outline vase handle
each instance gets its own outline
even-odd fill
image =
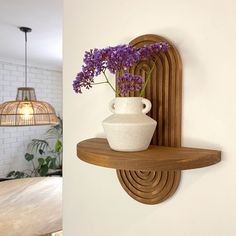
[[[113,113],[115,113],[115,106],[114,108],[115,102],[115,98],[111,100],[109,104],[109,110]]]
[[[142,102],[145,106],[142,110],[142,113],[146,114],[147,113],[151,110],[152,105],[150,101],[148,99],[144,98],[143,97]]]

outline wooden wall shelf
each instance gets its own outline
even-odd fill
[[[205,167],[220,162],[221,158],[221,152],[216,150],[180,147],[168,147],[152,145],[147,150],[139,152],[120,152],[114,151],[110,148],[106,139],[98,138],[94,138],[92,139],[85,140],[77,144],[77,156],[82,160],[88,163],[104,167],[117,169],[117,176],[124,190],[135,200],[145,204],[156,204],[161,202],[172,196],[177,189],[179,184],[182,170]]]
[[[79,158],[86,162],[104,167],[115,168],[121,185],[126,192],[135,200],[145,204],[156,204],[164,201],[175,193],[178,187],[181,177],[181,170],[197,168],[213,165],[221,160],[221,156],[220,151],[192,148],[187,148],[181,147],[182,82],[182,65],[181,58],[177,49],[174,44],[165,38],[157,35],[149,35],[151,34],[137,37],[129,43],[135,47],[140,47],[157,42],[167,42],[171,47],[164,53],[156,55],[156,57],[149,60],[142,60],[130,69],[130,73],[140,75],[146,80],[148,72],[154,65],[154,68],[151,74],[151,78],[146,88],[144,97],[150,100],[152,104],[152,108],[148,115],[157,121],[157,127],[152,140],[152,144],[147,151],[129,153],[112,151],[104,139],[91,139],[83,141],[77,145],[77,153]],[[138,96],[137,92],[130,92],[128,96]]]
[[[98,138],[94,138],[92,139],[85,140],[77,144],[77,154],[80,159],[88,163],[104,167],[125,170],[157,171],[170,170],[182,170],[198,168],[204,167],[218,163],[221,159],[221,152],[216,150],[180,147],[181,148],[172,147],[168,147],[152,145],[146,151],[136,152],[120,152],[114,151],[110,148],[106,139]]]

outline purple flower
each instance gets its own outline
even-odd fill
[[[158,42],[160,43],[156,43],[148,45],[147,45],[139,49],[139,53],[140,53],[142,59],[152,57],[160,53],[160,52],[164,52],[170,47],[167,43],[163,42]]]
[[[158,54],[166,51],[169,47],[168,43],[162,42],[154,43],[140,48],[136,48],[132,46],[128,45],[120,45],[113,47],[109,47],[101,49],[95,49],[85,52],[84,59],[84,64],[82,67],[82,71],[78,73],[73,83],[73,87],[76,93],[82,93],[81,89],[83,88],[90,89],[94,83],[94,78],[107,70],[113,74],[120,73],[120,71],[124,75],[119,77],[118,86],[120,94],[128,94],[129,91],[134,91],[141,90],[142,83],[141,76],[135,76],[128,73],[129,69],[135,64],[140,61],[147,58],[154,57]]]
[[[90,89],[92,87],[92,83],[94,83],[93,77],[90,76],[82,71],[83,72],[78,73],[75,80],[74,79],[73,87],[75,92],[78,93],[82,93],[81,88],[84,87],[87,89]]]
[[[126,96],[131,91],[140,91],[144,82],[144,79],[139,75],[131,75],[130,73],[126,72],[125,71],[124,75],[118,77],[118,86],[119,96]]]
[[[101,72],[105,70],[106,68],[105,63],[104,50],[94,49],[89,51],[87,51],[85,52],[84,59],[85,66],[83,67],[87,68],[85,69],[91,71],[91,76],[97,76],[101,74]]]
[[[114,74],[123,70],[126,70],[136,63],[140,60],[140,55],[141,54],[137,53],[137,49],[129,45],[119,45],[115,47],[110,47],[105,49],[106,53],[107,51],[106,58],[106,64],[107,68],[110,72]]]

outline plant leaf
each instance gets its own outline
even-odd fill
[[[39,149],[40,156],[41,155],[45,153],[42,149]]]
[[[28,144],[28,147],[27,147],[30,152],[38,153],[38,152],[41,154],[42,151],[44,152],[49,148],[49,143],[47,141],[39,139],[34,139],[31,141],[32,142]],[[39,150],[42,150],[40,153]]]
[[[56,124],[52,126],[51,127],[46,133],[46,139],[60,139],[62,138],[63,128],[63,122],[61,118],[59,117],[58,116],[59,123]]]
[[[62,151],[62,142],[58,139],[55,144],[55,147],[54,148],[57,153],[58,151],[58,153]]]
[[[38,172],[40,176],[45,176],[48,172],[48,168],[47,164],[43,164],[39,170],[38,168]]]
[[[7,177],[13,177],[17,179],[20,178],[25,178],[23,177],[27,176],[24,172],[18,171],[12,171],[8,173]]]
[[[56,158],[51,158],[50,164],[47,166],[51,169],[56,169],[57,167],[56,162]]]
[[[41,167],[44,163],[45,162],[44,158],[38,158],[39,167]]]
[[[12,171],[8,173],[7,176],[7,177],[11,177],[15,175],[15,171]]]
[[[25,159],[28,161],[30,161],[34,159],[34,155],[32,154],[26,153],[25,155]]]

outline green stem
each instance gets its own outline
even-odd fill
[[[142,97],[144,95],[145,89],[147,85],[151,78],[151,74],[154,69],[156,61],[157,61],[157,58],[154,62],[152,67],[148,74],[147,78],[143,87],[142,88],[141,92],[140,93],[140,97]]]
[[[35,170],[35,166],[33,160],[31,160],[33,167],[34,171]]]
[[[94,83],[91,85],[95,85],[107,83],[107,81],[102,82]]]
[[[37,170],[38,172],[38,167],[36,168],[34,164],[33,159],[32,161],[33,169],[31,175],[34,173],[35,176],[38,176]]]
[[[63,163],[62,157],[62,153],[60,153],[60,165],[59,163],[60,167],[62,167]]]
[[[107,82],[114,92],[116,93],[116,91],[109,81],[104,71],[103,72],[104,76]]]

